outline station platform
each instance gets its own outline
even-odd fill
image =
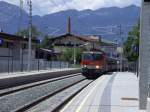
[[[62,108],[60,112],[139,112],[139,99],[138,101],[139,93],[139,87],[138,83],[139,83],[137,76],[133,73],[127,72],[115,72],[117,73],[113,73],[105,75],[104,75],[99,78],[92,83],[83,90],[76,96],[63,108]]]
[[[10,88],[18,86],[23,86],[21,85],[29,84],[35,82],[43,81],[45,80],[52,79],[60,77],[68,76],[69,75],[80,74],[81,70],[80,68],[66,68],[62,69],[57,69],[45,70],[39,71],[23,72],[19,72],[7,74],[5,73],[0,74],[0,90],[3,89]]]
[[[19,77],[25,76],[36,75],[47,73],[61,72],[66,71],[75,70],[80,68],[68,68],[56,69],[58,68],[54,69],[42,70],[37,71],[36,69],[36,71],[32,71],[28,72],[29,71],[24,72],[20,72],[6,73],[0,73],[0,79],[4,79],[8,78]]]

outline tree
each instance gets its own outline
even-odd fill
[[[70,62],[72,60],[72,56],[73,52],[72,49],[66,48],[66,50],[64,50],[62,55],[61,56],[61,60]]]
[[[136,25],[138,26],[133,27],[133,30],[128,33],[128,38],[126,42],[124,44],[124,53],[126,57],[130,62],[134,62],[138,60],[139,56],[139,51],[138,53],[139,49],[139,45],[140,31],[140,24]]]
[[[19,36],[23,36],[24,38],[24,36],[28,38],[29,36],[29,28],[25,29],[22,29],[16,32],[15,34]],[[32,26],[32,38],[35,39],[39,36],[41,35],[41,31],[40,33],[35,26]]]
[[[74,58],[74,48],[66,48],[66,50],[64,50],[63,55],[62,54],[61,58],[64,62],[65,61],[71,62],[69,61],[73,62]],[[80,48],[75,48],[76,52],[76,59],[77,63],[80,63],[81,59],[81,57],[83,50]]]
[[[76,59],[79,64],[81,61],[83,49],[79,48],[76,48]]]
[[[50,37],[47,35],[45,35],[43,40],[42,41],[40,45],[41,48],[50,49],[54,48],[52,47],[54,46],[50,44]]]

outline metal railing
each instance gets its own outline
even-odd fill
[[[25,72],[29,69],[27,69],[28,65],[28,61],[26,60],[14,60],[13,57],[3,56],[4,57],[0,57],[0,73],[6,73],[21,72]],[[70,62],[58,61],[49,61],[41,59],[34,59],[33,61],[32,59],[31,66],[31,71],[49,70],[56,69],[71,68],[75,67],[73,66],[75,65],[68,63]]]

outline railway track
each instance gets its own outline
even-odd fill
[[[51,82],[52,82],[63,79],[75,76],[80,75],[80,73],[76,73],[78,74],[74,74],[66,76],[55,78],[42,81],[35,82],[27,84],[17,86],[16,88],[16,86],[14,87],[4,89],[0,90],[0,97],[4,96],[2,95],[7,95],[12,93],[15,92],[19,91],[33,87],[37,86]]]
[[[69,90],[70,88],[74,88],[78,85],[77,89],[68,97],[62,101],[62,104],[56,105],[49,109],[50,110],[51,108],[51,111],[57,110],[58,108],[72,96],[76,94],[89,84],[91,81],[88,80],[83,76],[79,73],[78,74],[74,74],[58,78],[46,80],[20,86],[6,89],[0,90],[0,112],[13,112],[32,111],[32,107],[33,108],[37,105],[38,105],[51,98],[55,99],[52,97],[54,96],[64,92],[65,90]],[[40,107],[39,105],[38,107]]]

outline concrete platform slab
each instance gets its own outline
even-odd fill
[[[139,81],[135,74],[134,73],[124,72],[116,72],[118,73],[114,73],[106,75],[101,76],[100,78],[96,80],[86,88],[82,91],[67,104],[61,111],[62,112],[139,112],[139,95],[138,90],[139,92],[139,87],[138,85]]]

